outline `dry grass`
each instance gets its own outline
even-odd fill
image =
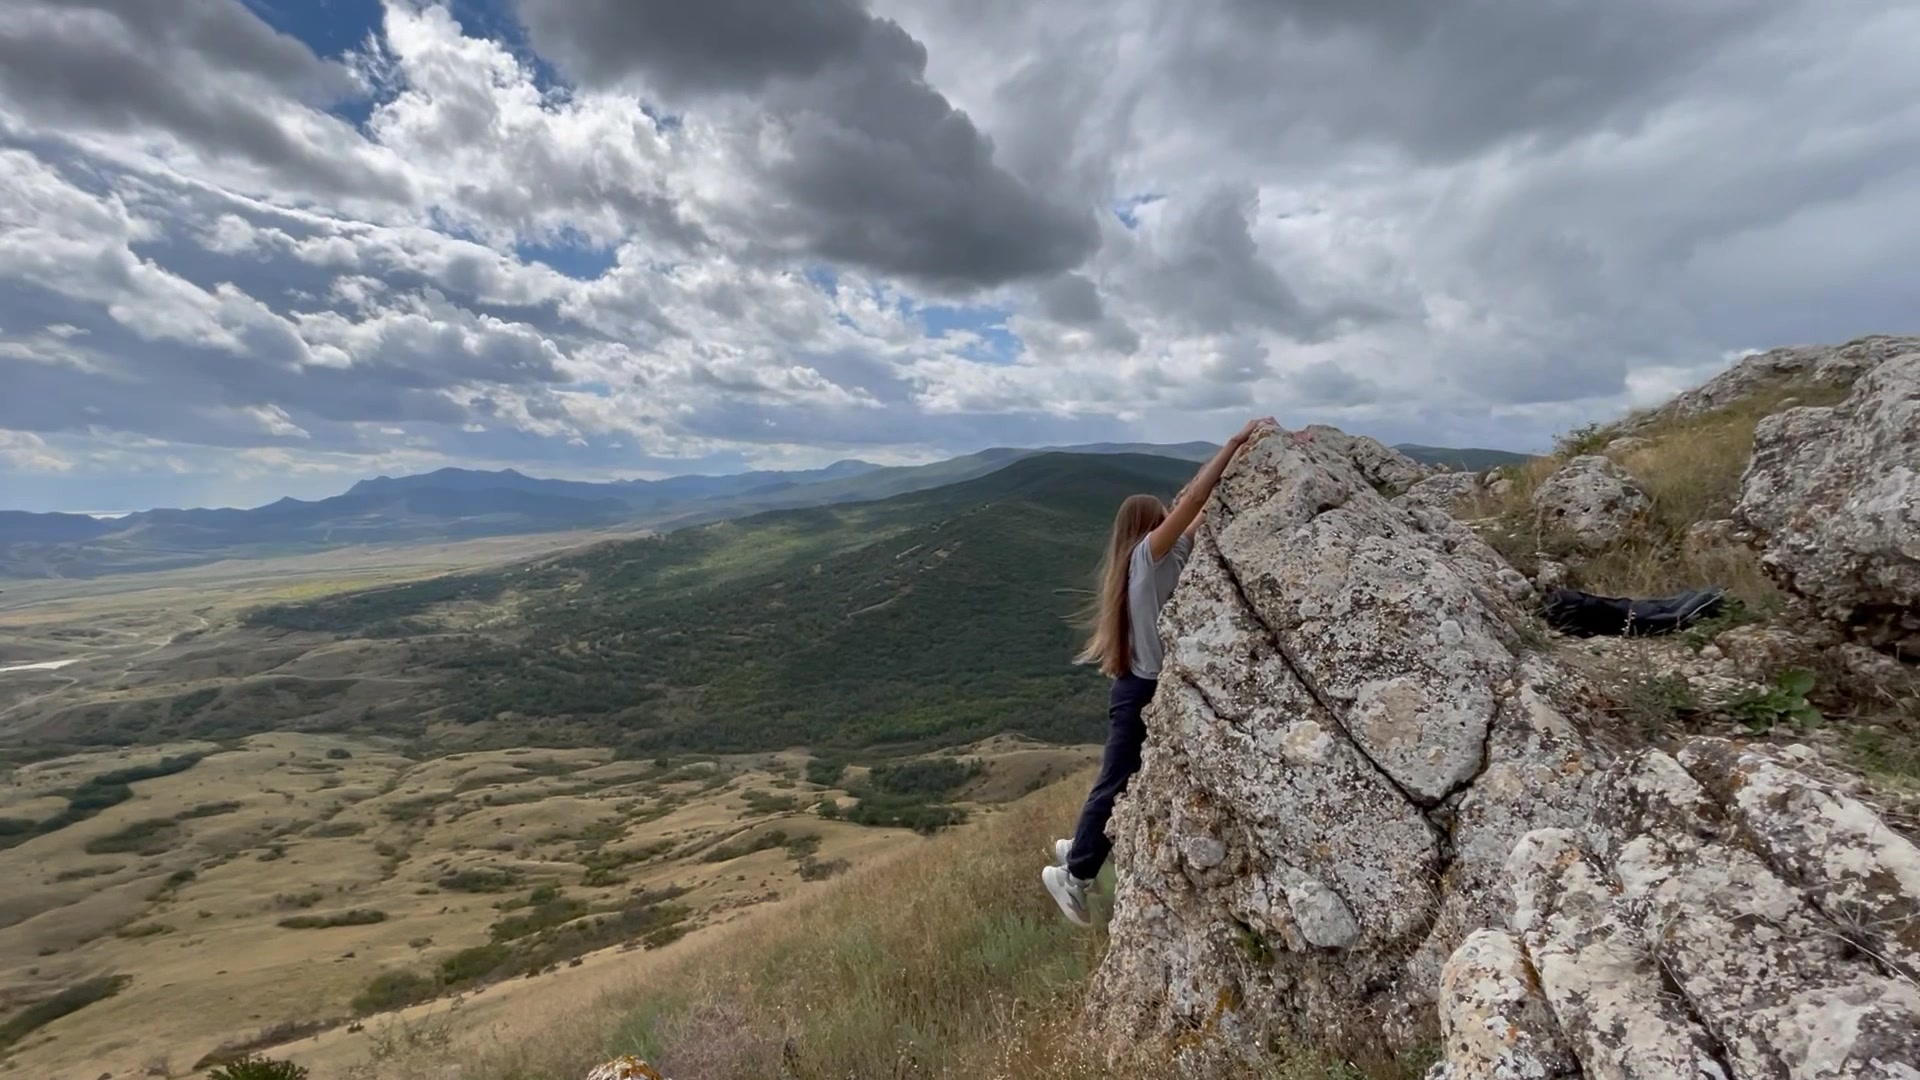
[[[1037,793],[967,828],[939,836],[688,952],[644,989],[604,1000],[568,1030],[465,1058],[468,1080],[572,1080],[605,1058],[628,1053],[648,1059],[676,1080],[746,1080],[757,1077],[826,1080],[847,1077],[1054,1077],[1069,1080],[1111,1076],[1103,1044],[1091,1044],[1080,1027],[1084,990],[1104,948],[1104,933],[1077,930],[1064,922],[1037,883],[1046,845],[1072,817],[1085,790],[1082,777]],[[1304,1051],[1275,1059],[1262,1076],[1300,1078],[1363,1075]],[[1143,1064],[1143,1075],[1170,1075],[1174,1068],[1165,1060]],[[403,1076],[405,1065],[395,1060],[388,1072]],[[602,1038],[581,1037],[596,1026]]]
[[[1630,430],[1647,445],[1613,455],[1651,498],[1652,510],[1643,524],[1606,551],[1574,558],[1575,585],[1590,591],[1614,595],[1655,596],[1706,585],[1722,586],[1754,611],[1775,610],[1782,599],[1751,550],[1741,546],[1718,545],[1690,549],[1686,531],[1695,523],[1727,519],[1736,503],[1759,421],[1793,402],[1803,405],[1830,405],[1844,396],[1844,388],[1799,384],[1767,391],[1712,412],[1689,418],[1652,420]],[[1600,451],[1614,438],[1629,433],[1626,424],[1585,430],[1563,439],[1558,454],[1509,471],[1512,489],[1473,508],[1471,516],[1494,519],[1487,538],[1522,570],[1536,569],[1539,555],[1572,556],[1575,550],[1569,539],[1544,526],[1532,508],[1533,493],[1569,456]]]

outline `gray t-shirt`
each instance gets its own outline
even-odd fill
[[[1128,609],[1130,621],[1130,671],[1138,678],[1157,679],[1162,666],[1163,650],[1157,623],[1160,610],[1171,594],[1191,549],[1191,539],[1183,534],[1163,558],[1155,563],[1151,553],[1151,538],[1143,538],[1131,553],[1128,576]]]

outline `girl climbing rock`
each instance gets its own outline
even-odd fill
[[[1116,516],[1101,569],[1091,635],[1076,661],[1096,664],[1112,681],[1109,705],[1109,729],[1100,770],[1071,838],[1057,839],[1052,852],[1054,863],[1043,870],[1043,882],[1069,921],[1088,926],[1087,893],[1112,848],[1105,829],[1116,800],[1140,766],[1146,732],[1142,713],[1156,691],[1163,652],[1156,621],[1186,562],[1205,507],[1222,475],[1243,448],[1276,425],[1271,417],[1251,421],[1202,468],[1169,509],[1154,495],[1134,495],[1123,501]],[[1309,441],[1309,432],[1295,433],[1295,441]]]

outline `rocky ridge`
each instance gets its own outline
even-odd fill
[[[1116,1044],[1160,1038],[1198,1063],[1216,1057],[1253,1061],[1276,1039],[1355,1051],[1404,1050],[1444,1036],[1443,1077],[1920,1076],[1920,999],[1913,960],[1920,941],[1920,850],[1812,754],[1703,738],[1663,753],[1611,718],[1603,692],[1539,636],[1525,609],[1533,587],[1447,511],[1487,483],[1430,479],[1358,440],[1322,436],[1304,447],[1280,438],[1253,446],[1232,471],[1162,623],[1169,649],[1144,764],[1112,824],[1121,871],[1108,955],[1094,982],[1089,1019]],[[1851,381],[1847,402],[1765,423],[1745,488],[1755,507],[1688,542],[1762,544],[1783,583],[1813,607],[1816,626],[1730,630],[1698,655],[1735,689],[1811,649],[1858,665],[1911,666],[1841,638],[1888,648],[1886,609],[1913,617],[1905,570],[1920,549],[1910,463],[1917,435],[1908,339],[1874,338],[1833,349],[1778,350],[1672,407],[1704,411],[1772,378]],[[1843,555],[1812,566],[1773,554],[1832,538]],[[1778,519],[1759,510],[1818,497],[1813,511]],[[1764,496],[1763,486],[1797,469],[1803,486]],[[1582,472],[1614,482],[1618,466],[1595,456]],[[1793,445],[1788,466],[1771,466],[1767,445]]]
[[[1503,921],[1510,904],[1496,887],[1511,847],[1532,828],[1579,823],[1593,773],[1607,762],[1600,716],[1530,644],[1526,581],[1463,524],[1432,508],[1395,506],[1338,442],[1269,439],[1252,448],[1222,485],[1216,513],[1163,617],[1169,651],[1151,721],[1147,758],[1113,824],[1121,875],[1108,957],[1093,985],[1094,1022],[1112,1035],[1210,1033],[1212,1043],[1253,1047],[1308,1031],[1338,1047],[1379,1039],[1410,1046],[1431,1032],[1435,992],[1444,960],[1471,930]]]

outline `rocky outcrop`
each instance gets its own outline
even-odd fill
[[[1307,429],[1324,452],[1346,461],[1355,472],[1377,491],[1388,493],[1403,492],[1434,473],[1433,469],[1368,436],[1356,436],[1327,425],[1312,425]]]
[[[1573,458],[1538,486],[1531,502],[1544,527],[1566,534],[1588,551],[1600,551],[1612,544],[1651,510],[1651,502],[1626,471],[1603,455],[1586,455]]]
[[[1515,903],[1507,929],[1476,933],[1449,960],[1441,1005],[1445,1059],[1434,1078],[1570,1075],[1618,1077],[1901,1077],[1920,1076],[1920,853],[1865,805],[1796,769],[1787,756],[1701,738],[1675,756],[1644,750],[1615,765],[1592,787],[1594,814],[1586,826],[1531,831],[1516,845],[1506,868]]]
[[[1760,534],[1763,564],[1786,589],[1806,599],[1815,612],[1871,646],[1920,658],[1920,341],[1909,339],[1915,350],[1877,362],[1861,376],[1841,405],[1821,408],[1793,408],[1761,422],[1735,514]]]
[[[1478,474],[1469,472],[1446,472],[1431,476],[1412,484],[1398,500],[1402,505],[1431,507],[1451,514],[1464,504],[1485,494],[1485,489]]]
[[[1112,823],[1120,872],[1108,954],[1092,988],[1092,1020],[1122,1044],[1157,1034],[1172,1039],[1205,1032],[1207,1044],[1253,1050],[1277,1034],[1340,1046],[1413,1045],[1433,1035],[1435,997],[1446,958],[1475,930],[1505,924],[1510,901],[1501,883],[1506,856],[1522,835],[1541,826],[1576,826],[1587,816],[1587,782],[1605,756],[1588,736],[1599,721],[1567,672],[1527,651],[1526,581],[1467,528],[1439,510],[1391,504],[1341,441],[1321,436],[1305,446],[1273,438],[1251,447],[1222,484],[1208,526],[1162,619],[1169,646],[1143,766]]]
[[[1798,385],[1823,386],[1847,386],[1889,358],[1920,350],[1920,337],[1869,336],[1838,346],[1797,346],[1776,349],[1746,357],[1698,388],[1683,392],[1667,404],[1623,426],[1627,431],[1636,430],[1662,420],[1683,419],[1716,410],[1755,395]]]
[[[1446,1077],[1920,1077],[1920,853],[1848,789],[1801,758],[1699,739],[1677,754],[1622,750],[1640,740],[1614,724],[1588,677],[1542,650],[1521,605],[1527,584],[1464,525],[1418,500],[1390,499],[1339,439],[1268,438],[1252,446],[1228,474],[1161,626],[1169,647],[1142,767],[1112,820],[1118,880],[1107,954],[1090,990],[1090,1022],[1116,1048],[1159,1040],[1198,1059],[1257,1058],[1276,1040],[1371,1053],[1441,1043]],[[1716,663],[1764,665],[1809,643],[1754,633],[1736,636]]]

